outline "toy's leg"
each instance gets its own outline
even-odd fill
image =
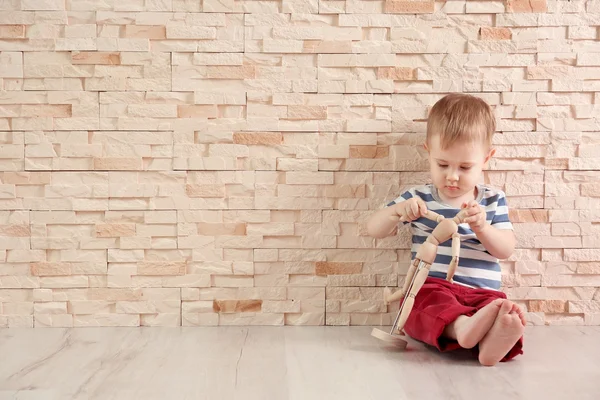
[[[408,286],[413,279],[411,275],[417,271],[420,261],[423,261],[430,266],[434,261],[439,243],[433,235],[430,235],[418,250],[410,269],[403,288],[393,294],[385,293],[385,301],[388,303],[400,300],[410,290]]]
[[[402,304],[396,321],[392,329],[401,332],[410,314],[413,307],[415,298],[425,281],[429,273],[430,264],[420,260],[416,272],[415,276],[410,286],[409,291]]]
[[[448,270],[446,280],[452,283],[455,272],[458,265],[459,260],[460,246],[460,236],[457,232],[452,235],[452,258]]]
[[[390,289],[386,287],[384,290],[384,303],[387,305],[402,298],[407,293],[414,278],[418,263],[416,258],[411,264],[407,273],[404,284],[402,288],[396,292],[392,294]]]
[[[413,277],[410,281],[407,292],[397,317],[396,322],[392,328],[392,332],[396,328],[400,333],[412,309],[414,303],[414,299],[420,289],[424,283],[429,273],[429,269],[435,257],[439,243],[432,234],[427,239],[421,246],[418,251],[415,258],[414,263],[416,270]],[[398,300],[402,297],[400,291],[388,297],[390,301]]]

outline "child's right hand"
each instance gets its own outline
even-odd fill
[[[396,213],[395,218],[402,222],[411,222],[427,214],[427,208],[425,203],[422,199],[413,197],[405,201],[398,203],[394,205],[394,210]]]

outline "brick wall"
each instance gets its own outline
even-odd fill
[[[562,0],[451,1],[415,0],[284,0],[280,1],[188,0],[6,0],[0,2],[0,310],[0,327],[229,325],[234,324],[389,324],[398,306],[386,309],[381,300],[382,286],[402,284],[409,260],[407,232],[379,241],[365,235],[364,218],[407,186],[427,181],[426,155],[420,147],[428,108],[445,93],[461,91],[478,94],[495,107],[498,116],[497,155],[484,179],[507,192],[519,241],[516,255],[503,263],[504,291],[528,310],[533,324],[600,324],[600,125],[596,116],[600,85],[600,1]]]

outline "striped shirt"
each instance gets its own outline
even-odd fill
[[[459,257],[459,263],[453,278],[455,283],[474,288],[500,290],[501,284],[501,271],[499,260],[488,252],[478,239],[467,223],[461,223],[457,232],[461,235],[461,247]],[[478,195],[475,200],[486,210],[488,223],[499,229],[514,229],[509,219],[507,202],[504,191],[493,189],[484,185],[478,185]],[[442,201],[434,185],[430,184],[407,189],[400,197],[386,205],[390,206],[414,197],[420,197],[425,203],[428,209],[436,212],[447,218],[453,218],[460,210]],[[412,244],[411,251],[413,260],[419,247],[438,224],[434,221],[421,217],[410,223],[410,231],[412,235]],[[429,276],[445,279],[451,259],[451,238],[439,245],[437,255],[430,269]],[[403,226],[408,222],[402,222]]]

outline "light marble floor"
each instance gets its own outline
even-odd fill
[[[436,399],[560,399],[600,399],[600,327],[527,327],[523,354],[511,362],[491,367],[480,367],[467,351],[443,355],[411,340],[405,353],[387,349],[372,337],[368,327],[221,327],[216,328],[89,328],[67,329],[0,329],[0,399],[54,400],[79,399],[174,399],[212,399],[216,400],[243,399],[277,400],[292,399],[362,399],[427,400]]]

